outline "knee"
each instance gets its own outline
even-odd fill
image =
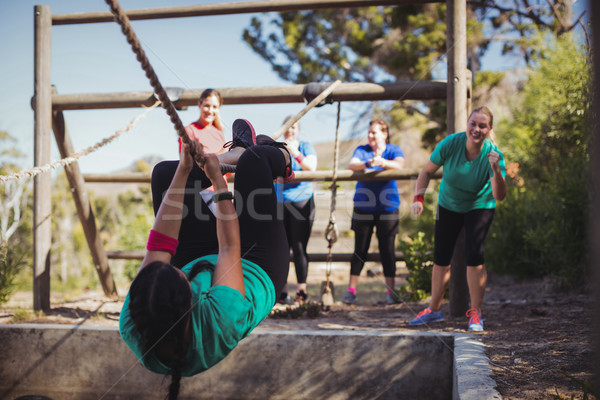
[[[170,183],[174,175],[178,165],[179,161],[172,161],[162,161],[155,165],[152,172],[151,179],[152,184],[156,184],[160,182],[166,181]]]

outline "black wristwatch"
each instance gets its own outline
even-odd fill
[[[222,200],[231,200],[235,197],[233,197],[233,193],[229,191],[225,192],[216,193],[214,194],[212,199],[214,203],[216,203]]]

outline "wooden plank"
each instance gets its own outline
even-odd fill
[[[236,2],[190,6],[168,7],[149,9],[141,9],[125,11],[130,20],[140,20],[223,15],[270,12],[281,12],[337,8],[346,8],[365,7],[383,5],[405,5],[422,4],[443,2],[443,0],[265,0],[261,1]],[[108,12],[85,12],[83,13],[57,14],[52,16],[52,25],[58,25],[109,22],[114,21],[112,14]]]
[[[337,80],[331,84],[317,96],[313,99],[298,113],[294,116],[288,119],[275,133],[271,135],[272,139],[276,140],[282,135],[286,132],[296,123],[309,111],[313,108],[320,104],[322,101],[326,99],[328,95],[332,93],[335,88],[341,84],[341,80]]]
[[[421,100],[446,99],[447,93],[447,83],[442,81],[419,81],[414,82],[376,83],[343,83],[337,86],[332,94],[333,101],[368,101],[391,100]],[[156,99],[153,93],[148,91],[142,92],[126,92],[74,94],[56,94],[52,96],[52,105],[54,109],[63,110],[72,110],[149,107],[155,103]],[[222,94],[224,105],[251,104],[300,103],[305,103],[302,93],[305,85],[298,84],[278,87],[252,87],[230,88],[216,88]],[[173,102],[174,106],[179,109],[197,105],[198,99],[204,89],[184,90],[178,100]]]
[[[467,58],[466,13],[466,0],[447,0],[447,39],[448,59],[448,79],[447,118],[448,134],[466,130],[467,122],[467,85],[468,77],[466,65]],[[469,307],[470,300],[466,276],[465,239],[462,233],[456,243],[451,264],[452,274],[450,284],[451,299],[450,304],[450,314],[454,317],[463,317]]]
[[[39,6],[34,7],[34,99],[33,103],[34,113],[34,166],[40,166],[49,163],[51,154],[50,149],[51,116],[52,110],[51,85],[51,11],[49,6]],[[34,176],[33,218],[33,310],[49,311],[50,307],[50,277],[51,259],[50,255],[51,241],[51,175],[49,171]]]
[[[597,171],[591,175],[590,192],[592,196],[592,207],[589,224],[588,240],[590,252],[590,274],[591,284],[594,289],[595,303],[594,307],[591,311],[591,315],[600,315],[600,246],[597,246],[600,242],[600,174],[596,173],[600,170],[600,30],[597,25],[592,29],[591,52],[593,65],[592,72],[593,89],[592,110],[592,120],[591,124],[592,134],[590,149],[591,161],[590,171]],[[597,320],[594,324],[592,346],[596,355],[591,357],[595,360],[594,365],[595,376],[593,384],[597,391],[600,386],[600,353],[600,331]],[[590,21],[600,21],[600,4],[597,0],[588,2],[591,9]]]
[[[371,181],[394,180],[407,180],[416,179],[420,169],[404,169],[402,170],[372,171],[365,172],[361,171],[342,170],[338,172],[337,181]],[[151,173],[123,173],[121,174],[84,174],[83,177],[87,183],[150,183],[151,177]],[[333,171],[329,170],[322,170],[318,171],[295,171],[296,178],[291,182],[316,181],[332,181]],[[437,172],[432,179],[438,179],[442,177],[442,172]],[[230,181],[233,181],[233,177],[230,177]]]
[[[106,296],[118,296],[116,286],[110,269],[108,264],[108,260],[98,231],[96,225],[94,216],[86,189],[84,180],[79,168],[77,161],[76,161],[65,167],[65,171],[76,207],[79,218],[82,224],[87,243],[91,253],[95,268],[98,274],[101,285]],[[52,121],[55,138],[62,158],[69,157],[75,152],[67,129],[62,111],[54,111]]]
[[[145,251],[131,251],[107,251],[107,255],[109,259],[142,260],[145,254]],[[332,253],[332,262],[350,262],[353,253]],[[328,253],[312,253],[308,255],[308,262],[327,262]],[[381,258],[379,253],[368,253],[365,261],[374,262],[380,262]],[[396,261],[403,261],[404,257],[402,252],[396,251]],[[290,252],[290,260],[293,260],[293,254]]]

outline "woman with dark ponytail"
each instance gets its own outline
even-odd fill
[[[207,161],[199,167],[190,154],[203,154],[199,143],[183,146],[179,161],[160,162],[152,173],[152,191],[157,211],[156,220],[148,238],[147,252],[123,306],[120,319],[120,332],[123,339],[145,367],[154,372],[172,376],[168,399],[176,399],[179,393],[181,377],[195,375],[210,368],[228,355],[270,312],[286,281],[289,264],[289,249],[282,221],[277,219],[277,202],[272,183],[277,177],[292,178],[291,157],[284,145],[264,139],[265,145],[256,146],[254,130],[248,121],[238,119],[234,124],[234,141],[227,160],[231,163],[232,155],[238,154],[235,182],[235,195],[230,192],[220,170],[219,159],[213,154],[205,155]],[[205,211],[206,204],[197,198],[199,191],[212,185],[215,191],[216,214]]]

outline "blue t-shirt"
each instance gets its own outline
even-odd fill
[[[313,183],[309,181],[300,182],[283,184],[276,184],[275,187],[278,201],[282,203],[293,202],[298,202],[310,199],[313,195]],[[299,141],[299,152],[305,156],[313,155],[316,156],[316,152],[312,144],[309,142]],[[292,160],[292,169],[295,171],[302,171],[302,167],[294,157]]]
[[[193,266],[200,260],[205,260],[214,265],[198,273],[191,282],[193,311],[191,311],[192,337],[186,356],[186,361],[182,371],[182,376],[192,376],[208,369],[223,359],[237,346],[238,342],[244,338],[263,320],[267,317],[275,303],[275,290],[271,280],[262,268],[247,260],[242,259],[245,290],[245,298],[239,291],[229,287],[219,285],[211,286],[217,255],[210,255],[193,260],[181,269],[188,276]],[[143,354],[141,335],[136,329],[130,314],[128,293],[120,317],[119,329],[123,340],[147,369],[156,373],[169,374],[171,370],[160,361],[153,351]]]
[[[397,183],[394,179],[389,181],[361,181],[357,182],[354,198],[354,207],[363,212],[371,213],[375,214],[390,213],[398,209],[400,205],[400,200]],[[351,156],[365,162],[371,160],[374,156],[374,150],[367,144],[358,147]],[[382,155],[385,160],[393,160],[399,157],[404,157],[403,150],[397,145],[388,143]],[[384,168],[378,166],[369,168],[379,170],[384,170]]]
[[[437,146],[430,157],[430,161],[439,166],[443,166],[443,175],[439,190],[438,204],[451,211],[463,213],[476,209],[493,209],[496,205],[496,201],[493,196],[490,179],[494,174],[487,156],[492,151],[499,153],[499,165],[501,169],[502,176],[505,177],[506,171],[504,158],[498,147],[487,138],[484,142],[480,154],[473,161],[468,161],[466,157],[466,146],[467,136],[465,132],[450,135],[443,139]]]

